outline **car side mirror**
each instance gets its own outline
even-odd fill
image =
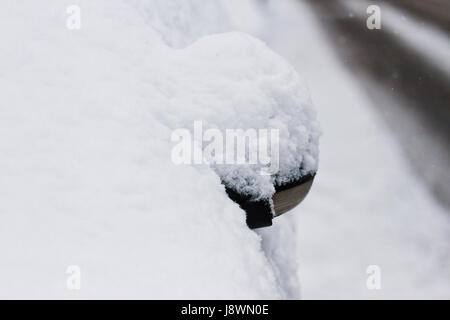
[[[313,183],[315,177],[315,173],[309,174],[289,183],[282,185],[275,185],[275,192],[272,197],[273,207],[268,199],[253,201],[250,195],[243,195],[226,186],[226,191],[229,197],[241,207],[246,213],[246,222],[250,229],[272,226],[272,219],[281,215],[289,211],[294,208],[303,201],[309,192]]]

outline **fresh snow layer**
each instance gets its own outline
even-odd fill
[[[314,111],[304,85],[292,67],[260,41],[249,35],[235,32],[208,36],[192,41],[195,36],[217,31],[215,26],[189,30],[183,39],[183,27],[196,19],[198,1],[182,5],[176,1],[80,1],[82,30],[71,31],[66,28],[66,5],[59,1],[44,0],[34,3],[27,1],[2,1],[0,13],[0,35],[6,45],[0,53],[0,252],[1,259],[0,297],[43,298],[120,298],[274,298],[298,296],[295,263],[290,263],[290,273],[280,273],[274,253],[265,254],[263,248],[277,248],[279,244],[258,235],[247,228],[244,214],[237,205],[228,199],[218,174],[237,189],[258,196],[269,197],[273,191],[271,177],[261,177],[256,167],[222,166],[177,166],[171,161],[172,131],[179,128],[192,128],[194,121],[201,120],[206,127],[222,129],[275,128],[280,132],[280,170],[277,180],[283,181],[317,169],[317,145],[319,133]],[[82,274],[82,290],[69,291],[66,286],[66,268],[71,265],[80,266]],[[231,20],[220,29],[233,29]],[[222,10],[212,5],[206,5],[207,10]],[[283,237],[283,228],[280,224],[278,233]],[[184,17],[181,21],[173,10]]]
[[[148,68],[152,74],[164,74],[172,91],[168,103],[162,103],[151,110],[165,123],[172,128],[192,128],[194,121],[202,120],[204,129],[217,128],[224,133],[229,129],[277,129],[279,136],[279,171],[275,177],[260,175],[264,164],[250,165],[215,165],[215,169],[225,183],[238,191],[260,197],[272,197],[274,179],[281,183],[317,171],[319,130],[314,111],[305,86],[293,68],[259,41],[245,34],[228,33],[204,37],[185,49],[176,51],[172,60],[169,51],[164,56],[164,60]],[[247,154],[253,149],[257,150],[258,145],[250,145]],[[155,82],[156,92],[152,96],[156,96],[161,89]],[[168,60],[168,64],[163,63]]]
[[[238,33],[216,34],[196,39],[206,34],[234,29],[242,29],[257,35],[263,35],[263,20],[267,12],[257,1],[215,1],[207,2],[196,0],[182,2],[178,1],[152,1],[132,0],[142,17],[157,31],[170,47],[163,52],[154,51],[151,60],[158,62],[148,66],[153,74],[163,74],[167,81],[162,83],[158,79],[155,83],[158,92],[162,90],[171,100],[153,108],[152,112],[160,112],[163,120],[169,127],[193,129],[194,121],[202,121],[204,132],[210,128],[218,128],[225,135],[226,129],[262,129],[279,130],[279,161],[277,174],[272,176],[261,176],[261,171],[266,165],[212,165],[225,184],[239,192],[251,195],[255,198],[270,198],[274,191],[273,185],[286,183],[318,170],[318,143],[320,132],[310,97],[305,84],[292,67],[260,41],[247,35]],[[246,160],[251,152],[259,147],[251,144],[246,152]],[[183,50],[171,50],[172,47],[180,48],[191,44]],[[203,149],[207,149],[208,143],[203,143]]]

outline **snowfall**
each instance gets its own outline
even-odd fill
[[[450,298],[450,217],[411,170],[396,141],[376,113],[369,98],[359,89],[358,82],[340,65],[308,6],[299,1],[101,0],[71,1],[81,9],[81,29],[67,28],[68,4],[57,0],[25,1],[3,0],[0,5],[0,36],[3,42],[0,59],[0,298],[104,298],[203,299],[394,298]],[[273,227],[251,231],[245,224],[245,213],[227,197],[222,181],[235,174],[253,183],[247,192],[268,197],[273,193],[270,178],[257,175],[255,168],[240,169],[234,168],[219,169],[206,165],[176,165],[171,159],[173,130],[191,127],[197,119],[214,128],[256,128],[273,127],[280,130],[280,176],[303,174],[295,169],[318,173],[308,198],[293,211],[275,219]],[[378,265],[382,273],[382,290],[367,290],[367,266]],[[80,269],[80,288],[68,288],[71,266]]]

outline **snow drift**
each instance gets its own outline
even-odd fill
[[[209,167],[177,166],[170,161],[172,131],[180,127],[191,127],[194,120],[202,120],[210,127],[224,128],[273,127],[280,129],[280,180],[317,169],[318,128],[308,95],[296,72],[280,57],[272,52],[261,42],[246,34],[229,33],[204,37],[192,43],[197,34],[214,32],[217,27],[199,27],[184,37],[180,30],[194,20],[198,3],[181,5],[176,2],[79,1],[82,12],[82,30],[71,31],[66,28],[65,5],[58,1],[42,1],[33,4],[23,1],[2,1],[0,35],[8,45],[0,54],[0,196],[0,252],[1,258],[0,297],[45,298],[51,297],[154,298],[276,298],[296,295],[295,266],[281,279],[273,261],[266,257],[261,247],[261,238],[246,227],[244,213],[227,197],[218,175]],[[251,168],[242,173],[255,183],[250,191],[256,195],[270,196],[271,177],[261,179]],[[82,273],[82,290],[67,291],[65,270],[70,265],[80,266]],[[183,13],[187,24],[170,24],[172,12]],[[224,179],[235,174],[234,168],[225,167],[216,170]]]

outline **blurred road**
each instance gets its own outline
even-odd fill
[[[450,2],[446,0],[432,0],[428,1],[414,0],[374,1],[369,2],[352,0],[307,0],[327,33],[328,39],[335,47],[341,61],[360,81],[361,88],[367,92],[399,141],[413,168],[430,189],[439,201],[450,208],[450,126],[450,75],[446,67],[450,60]],[[378,30],[370,30],[366,27],[367,7],[370,3],[380,5],[382,29]]]
[[[434,24],[439,27],[443,29],[448,33],[450,33],[450,1],[446,0],[390,0],[389,3],[393,4],[399,8],[408,12],[409,12],[415,16],[415,18]],[[387,1],[382,1],[385,3]]]
[[[438,24],[424,25],[406,11],[385,3],[381,7],[382,29],[369,31],[366,26],[368,1],[362,0],[303,0],[287,1],[273,0],[275,11],[268,27],[270,36],[267,42],[293,64],[308,85],[324,133],[320,142],[320,162],[318,175],[307,199],[290,213],[279,217],[270,232],[273,238],[282,239],[283,232],[273,233],[280,224],[292,226],[296,228],[301,296],[307,299],[363,299],[448,298],[450,294],[450,218],[448,207],[444,207],[448,182],[448,137],[447,118],[449,58],[447,59],[449,44],[446,33]],[[368,290],[366,268],[371,265],[378,265],[382,270],[382,290]],[[289,264],[277,257],[276,261],[283,274],[289,274]],[[296,224],[288,223],[290,218],[295,220]]]

